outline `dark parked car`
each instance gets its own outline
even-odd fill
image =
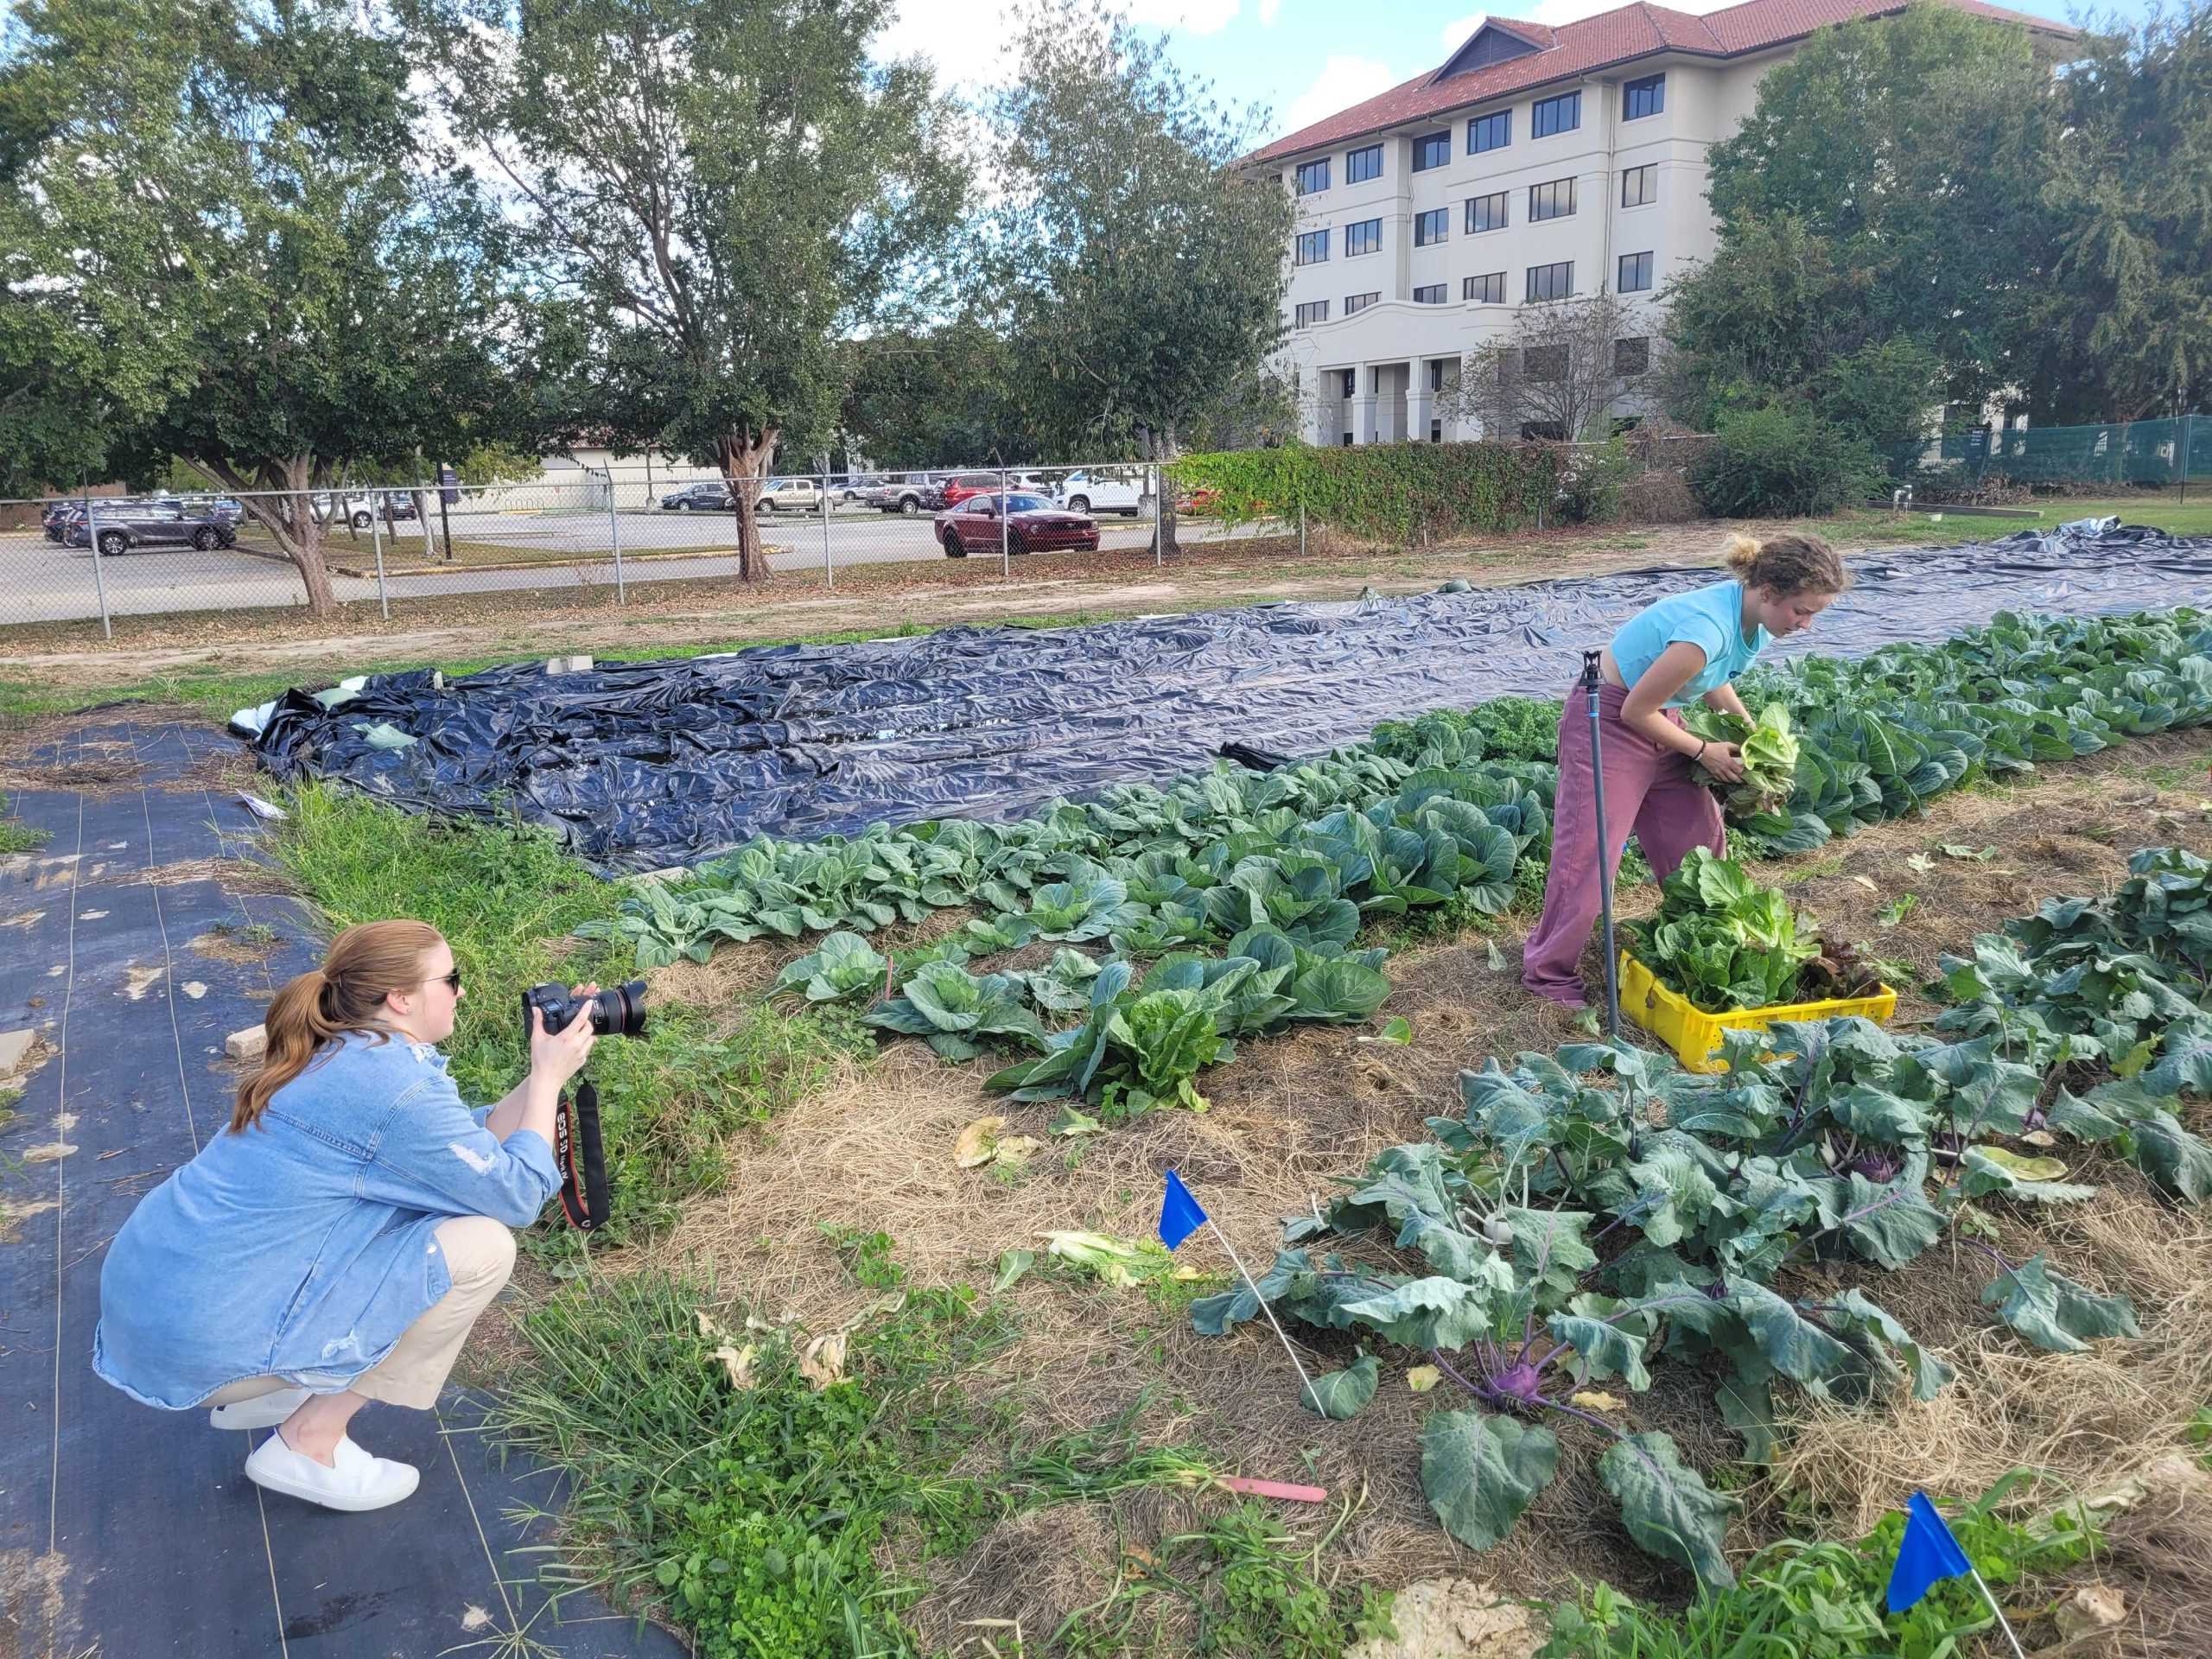
[[[677,512],[728,512],[732,510],[732,499],[725,484],[717,480],[705,480],[687,485],[660,498],[659,505],[662,510]]]
[[[1041,495],[1011,493],[1004,499],[1009,511],[1004,521],[1004,545],[1010,554],[1065,550],[1096,550],[1100,542],[1096,521],[1085,516],[1056,508]],[[995,494],[975,494],[936,516],[937,535],[949,558],[965,558],[970,552],[997,553],[1001,544],[1001,498]]]
[[[236,525],[208,512],[155,504],[132,503],[95,503],[94,511],[99,552],[105,556],[117,556],[135,548],[189,545],[204,551],[235,545]],[[80,507],[68,520],[63,539],[67,546],[82,547],[91,544],[84,512]]]
[[[925,511],[936,514],[947,505],[942,479],[933,479],[925,474],[914,474],[904,479],[889,481],[865,493],[864,502],[884,512],[913,516]]]

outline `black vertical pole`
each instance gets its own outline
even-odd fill
[[[457,474],[450,465],[441,465],[439,499],[444,556],[447,562],[453,562],[448,505],[454,497],[453,485],[457,483]]]
[[[1618,962],[1612,907],[1613,885],[1607,859],[1607,841],[1599,726],[1600,652],[1588,649],[1586,652],[1581,685],[1585,693],[1589,721],[1596,840],[1597,875],[1600,887],[1604,967],[1606,998],[1606,1030],[1609,1039],[1618,1039]]]

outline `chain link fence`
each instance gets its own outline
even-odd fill
[[[0,626],[98,620],[109,632],[116,617],[305,607],[309,597],[301,563],[319,556],[338,604],[375,603],[385,617],[398,607],[454,595],[601,588],[619,604],[646,583],[737,575],[739,533],[734,501],[715,472],[642,466],[556,467],[529,480],[480,486],[427,484],[317,492],[307,498],[312,526],[297,522],[299,497],[277,493],[105,494],[0,501]],[[810,474],[769,479],[753,516],[769,571],[836,588],[840,574],[860,567],[956,561],[994,563],[1009,578],[1023,569],[1096,575],[1100,551],[1159,565],[1160,468],[1147,462],[1117,462],[1044,468],[976,468],[923,474]],[[1221,525],[1199,517],[1181,526],[1182,541],[1253,537],[1281,527]]]
[[[2098,424],[2018,429],[1978,428],[1897,448],[1891,456],[1891,474],[1921,494],[2056,486],[2175,488],[2185,493],[2190,488],[2212,489],[2212,416],[2188,416],[2175,418]]]

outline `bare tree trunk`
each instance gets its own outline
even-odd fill
[[[315,514],[311,498],[316,468],[313,455],[292,455],[263,464],[257,478],[251,480],[224,461],[193,457],[191,463],[196,469],[218,479],[238,496],[247,515],[262,526],[294,566],[302,582],[308,608],[311,615],[321,619],[334,615],[337,606],[324,552],[323,526]],[[285,492],[273,496],[262,491]]]
[[[772,428],[749,441],[742,433],[726,435],[721,442],[720,465],[727,486],[730,492],[736,524],[740,580],[749,584],[766,581],[771,574],[759,529],[758,505],[765,466],[773,454],[778,434]]]
[[[1154,462],[1157,494],[1155,508],[1159,522],[1159,540],[1161,556],[1182,551],[1177,539],[1177,522],[1173,504],[1175,490],[1166,467],[1175,458],[1177,448],[1174,428],[1171,425],[1158,432],[1147,429],[1147,448]]]

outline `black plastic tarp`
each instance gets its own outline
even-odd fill
[[[781,646],[549,675],[542,663],[508,666],[439,683],[429,671],[372,677],[359,694],[331,709],[296,690],[279,702],[255,746],[277,773],[333,777],[408,807],[489,817],[510,811],[559,830],[577,854],[605,868],[640,869],[697,861],[760,835],[803,838],[938,817],[1007,819],[1116,781],[1164,781],[1204,767],[1224,741],[1301,754],[1362,738],[1377,721],[1509,695],[1562,696],[1586,646],[1603,644],[1624,620],[1658,597],[1719,578],[1714,570],[1666,568],[1468,592],[1146,618],[1065,630],[952,629],[919,637],[828,646]],[[1872,552],[1851,560],[1856,585],[1808,631],[1771,653],[1860,656],[1894,640],[1935,642],[2005,610],[2094,613],[2212,602],[2212,541],[2127,527],[2099,534],[2031,532],[1951,549]]]

